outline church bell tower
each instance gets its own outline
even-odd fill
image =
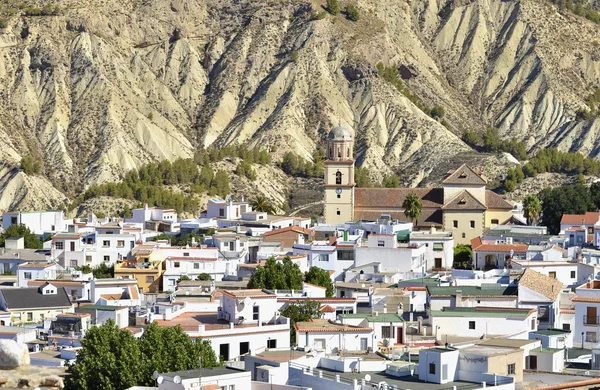
[[[325,223],[333,225],[353,221],[354,185],[353,138],[348,130],[339,126],[330,131],[328,136],[327,155],[327,159],[324,164],[325,180],[325,198],[324,215]]]

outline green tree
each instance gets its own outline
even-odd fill
[[[268,214],[273,214],[275,213],[275,209],[268,201],[265,196],[259,195],[251,201],[250,205],[254,211],[265,212],[270,213]]]
[[[8,227],[5,232],[0,235],[0,246],[4,246],[7,238],[14,237],[24,237],[24,244],[25,248],[32,249],[40,249],[44,246],[36,234],[32,233],[26,225],[22,224],[13,224]]]
[[[532,225],[536,225],[539,216],[542,208],[541,202],[537,197],[532,195],[529,195],[524,198],[523,203],[524,214],[527,219],[528,224]]]
[[[463,244],[457,244],[454,248],[454,261],[453,268],[460,269],[467,269],[472,261],[473,257],[473,253],[471,245]]]
[[[320,314],[319,309],[320,303],[308,299],[301,303],[296,303],[288,305],[282,312],[281,315],[290,319],[290,341],[292,344],[296,342],[296,334],[294,325],[298,322],[304,322],[313,319],[319,318],[321,313]]]
[[[331,298],[334,294],[334,287],[330,275],[328,271],[318,267],[313,266],[305,273],[304,282],[327,288],[326,289],[326,296]]]
[[[500,145],[500,138],[499,134],[498,129],[492,127],[488,127],[482,136],[483,146],[484,150],[490,152],[497,152]]]
[[[247,288],[253,289],[286,290],[298,290],[302,289],[302,285],[304,278],[298,264],[292,262],[289,256],[285,256],[282,262],[278,261],[273,257],[268,258],[264,267],[259,265],[250,278]]]
[[[385,176],[382,181],[381,186],[387,188],[398,188],[400,185],[400,180],[398,176],[394,174],[390,176]]]
[[[582,185],[570,185],[560,187],[543,189],[537,196],[542,204],[541,214],[541,224],[548,227],[550,234],[558,234],[560,230],[560,222],[563,214],[583,214],[588,211],[593,211],[598,210],[592,200],[590,188]]]
[[[25,174],[30,175],[35,175],[40,173],[41,171],[41,162],[38,160],[30,156],[26,156],[21,159],[20,165]]]
[[[436,106],[432,107],[430,114],[431,117],[437,119],[442,119],[445,115],[445,111],[443,107],[438,105],[434,105]]]
[[[108,266],[106,264],[102,263],[101,264],[94,268],[93,267],[92,274],[93,272],[93,277],[97,279],[102,279],[113,278],[114,276],[114,265]]]
[[[472,147],[474,147],[478,145],[479,139],[476,132],[472,130],[466,130],[463,134],[461,138],[466,144]]]
[[[189,276],[185,275],[183,275],[179,277],[176,282],[179,283],[182,281],[188,281],[192,280]]]
[[[415,193],[411,193],[407,195],[402,204],[402,206],[404,209],[404,215],[408,218],[413,222],[417,220],[421,214],[422,210],[422,201]]]
[[[359,167],[355,167],[354,173],[354,177],[355,181],[357,187],[368,188],[372,187],[372,184],[368,168],[365,167],[361,168]]]
[[[326,6],[325,9],[332,15],[338,15],[340,11],[339,3],[338,0],[327,0]]]
[[[360,18],[360,14],[357,8],[357,7],[352,4],[348,4],[345,8],[346,15],[348,19],[355,22],[359,20]]]
[[[214,188],[217,194],[223,197],[227,196],[230,192],[230,187],[229,176],[226,171],[221,169],[222,170],[217,171],[211,184],[211,188]]]
[[[213,280],[210,274],[206,273],[202,273],[198,276],[197,280],[202,281],[209,281]]]

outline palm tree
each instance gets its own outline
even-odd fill
[[[527,219],[528,224],[532,225],[536,225],[542,207],[540,201],[537,197],[532,195],[529,195],[524,198],[523,204],[524,214]]]
[[[418,219],[422,211],[422,201],[416,194],[412,193],[407,195],[402,204],[402,206],[404,209],[404,215],[408,218],[413,222]]]
[[[263,195],[259,195],[251,202],[251,206],[254,211],[265,212],[266,212],[270,214],[274,214],[275,213],[275,209],[274,208]]]

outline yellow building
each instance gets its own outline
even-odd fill
[[[162,276],[164,272],[163,265],[163,259],[158,257],[154,249],[156,245],[139,245],[132,250],[132,254],[133,260],[120,263],[115,265],[114,274],[115,278],[119,277],[136,279],[139,287],[139,291],[146,293],[148,292],[157,293],[162,290]]]
[[[373,220],[381,219],[381,215],[388,215],[392,219],[403,221],[410,221],[404,214],[403,202],[408,194],[416,194],[422,201],[422,212],[418,219],[413,222],[416,230],[434,227],[454,233],[455,243],[469,244],[470,240],[483,234],[484,230],[495,225],[506,223],[512,216],[513,205],[501,196],[486,189],[487,180],[482,174],[465,164],[453,171],[449,172],[441,188],[355,188],[354,177],[353,141],[349,131],[338,126],[331,131],[328,137],[328,157],[325,163],[325,222],[329,224],[339,224],[350,221]]]

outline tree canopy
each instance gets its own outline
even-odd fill
[[[471,262],[473,258],[473,253],[471,245],[463,244],[457,244],[454,248],[454,261],[453,268],[461,269],[465,269],[469,266],[469,262]]]
[[[541,203],[537,196],[529,195],[524,198],[523,203],[524,215],[527,219],[528,225],[536,225],[539,216],[541,211],[542,207]]]
[[[270,213],[268,214],[273,214],[275,213],[275,209],[268,201],[264,196],[260,195],[256,197],[249,203],[254,211],[265,212]]]
[[[22,224],[13,224],[8,227],[4,233],[0,234],[0,246],[5,246],[5,242],[7,238],[14,237],[24,237],[24,247],[30,249],[40,249],[44,246],[36,234],[32,233],[26,225]]]
[[[319,311],[320,303],[308,299],[303,302],[290,304],[283,310],[281,314],[285,317],[290,318],[290,341],[292,344],[296,342],[296,334],[294,324],[298,322],[302,322],[307,321],[311,319],[319,318],[321,313]]]
[[[305,273],[304,282],[327,288],[326,293],[326,297],[332,297],[334,294],[334,288],[332,280],[330,275],[328,271],[318,267],[313,266]]]
[[[90,328],[82,342],[82,348],[77,356],[76,363],[67,368],[69,375],[65,381],[65,390],[93,390],[98,389],[119,390],[135,386],[154,386],[153,371],[168,372],[193,369],[201,367],[214,367],[220,365],[208,341],[197,340],[195,343],[179,326],[163,328],[151,323],[139,340],[126,329],[121,329],[110,319],[103,325]]]
[[[418,219],[422,211],[422,201],[415,193],[411,193],[407,195],[402,204],[402,206],[404,209],[404,215],[408,218],[413,222]]]
[[[267,259],[265,266],[258,266],[252,275],[250,279],[247,287],[252,289],[289,290],[302,290],[303,275],[298,265],[291,261],[290,257],[286,256],[282,261],[278,261],[273,257]]]
[[[596,211],[599,207],[593,202],[600,197],[597,192],[598,186],[592,188],[579,184],[552,188],[548,188],[541,191],[538,196],[542,204],[541,213],[541,225],[547,226],[550,234],[558,234],[560,230],[560,222],[563,214],[583,214],[588,211]]]

